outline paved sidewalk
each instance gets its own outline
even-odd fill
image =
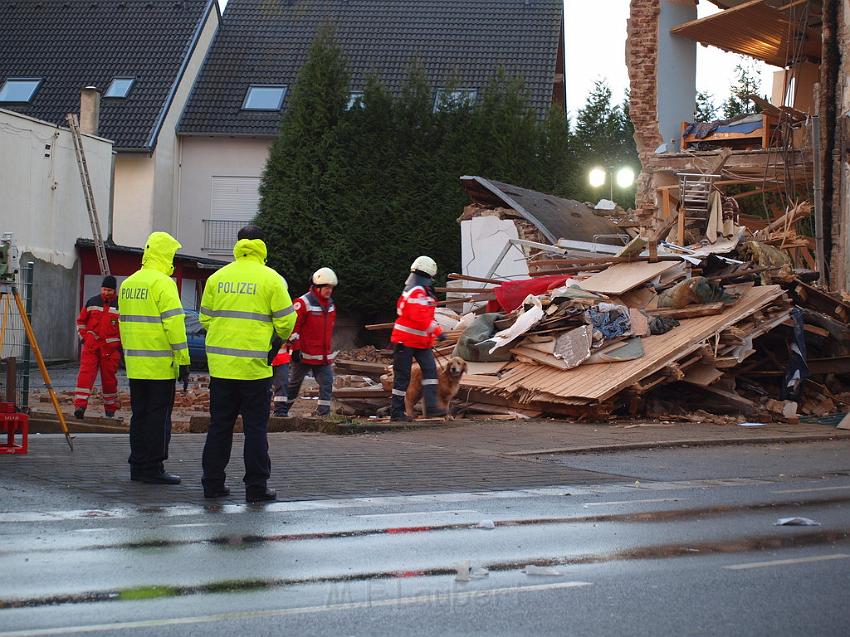
[[[282,500],[306,500],[451,492],[508,490],[556,485],[606,484],[629,481],[626,477],[570,468],[533,458],[544,453],[599,451],[681,445],[787,442],[850,438],[850,432],[823,425],[772,424],[756,428],[698,423],[678,424],[653,423],[577,424],[543,421],[450,423],[443,427],[375,434],[332,436],[315,433],[291,432],[270,434],[272,465],[271,487],[277,489]],[[33,507],[26,494],[44,493],[47,500],[73,497],[99,506],[199,504],[202,500],[200,458],[205,436],[194,434],[174,435],[167,467],[184,478],[178,487],[158,487],[130,482],[127,461],[129,446],[126,434],[83,434],[76,436],[74,453],[69,451],[62,435],[32,435],[28,456],[0,456],[0,481],[11,498],[5,498],[2,507]],[[236,435],[228,481],[234,492],[227,502],[242,502],[242,436]]]

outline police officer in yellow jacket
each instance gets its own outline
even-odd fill
[[[180,477],[165,471],[164,462],[167,458],[171,432],[171,416],[175,393],[175,379],[187,380],[190,364],[183,311],[176,284],[172,279],[174,254],[182,245],[166,232],[153,232],[148,238],[142,260],[142,268],[123,281],[118,296],[120,332],[130,390],[132,416],[130,423],[130,463],[132,480],[155,484],[180,484]]]
[[[233,253],[235,261],[217,271],[207,280],[200,309],[200,321],[207,330],[206,351],[210,374],[210,422],[203,453],[203,485],[205,498],[217,498],[229,495],[225,470],[230,459],[234,424],[238,415],[242,415],[244,434],[245,489],[247,502],[262,502],[276,499],[276,492],[266,488],[271,466],[268,451],[267,433],[270,405],[272,372],[268,355],[273,334],[286,341],[290,335],[297,319],[284,279],[265,264],[267,253],[262,230],[250,224],[240,229]]]

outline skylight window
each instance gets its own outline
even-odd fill
[[[126,98],[135,82],[134,78],[120,78],[116,77],[112,81],[104,94],[104,98]]]
[[[435,96],[434,109],[435,112],[449,108],[474,105],[477,99],[477,89],[457,89],[448,91],[444,89],[438,89]]]
[[[29,103],[42,82],[41,78],[10,78],[5,81],[0,89],[0,103]]]
[[[277,111],[281,108],[287,88],[285,85],[251,85],[248,89],[242,108],[244,110],[256,110]]]

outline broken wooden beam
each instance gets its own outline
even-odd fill
[[[682,308],[666,308],[645,310],[645,313],[651,317],[663,317],[679,319],[683,319],[699,317],[719,314],[723,312],[725,306],[721,301],[716,303],[693,305]]]

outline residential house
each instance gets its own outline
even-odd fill
[[[81,270],[75,247],[76,237],[92,237],[91,230],[70,130],[5,109],[0,109],[0,233],[10,233],[22,267],[33,262],[33,324],[43,353],[49,359],[68,359],[76,356],[76,337],[75,322]],[[82,135],[99,221],[104,228],[108,222],[113,154],[112,142],[92,135]],[[0,358],[22,355],[13,338],[8,338]]]
[[[113,142],[114,163],[105,185],[111,189],[112,199],[97,202],[101,213],[107,214],[101,225],[111,253],[122,253],[122,247],[140,248],[151,231],[162,230],[177,234],[178,224],[176,216],[178,147],[175,129],[220,22],[217,0],[97,0],[89,1],[35,0],[0,3],[0,107],[62,127],[67,113],[81,111],[82,130]],[[80,284],[74,287],[81,298],[99,286],[99,273],[94,260],[84,258]],[[78,239],[91,238],[91,233],[76,229],[78,219],[61,221],[65,242],[73,247]],[[192,302],[207,271],[187,274],[182,290],[186,301]],[[87,221],[80,193],[67,192],[67,210]],[[138,264],[115,257],[121,267],[112,271],[120,277],[130,274]],[[81,109],[81,89],[95,87],[97,91],[88,90]],[[94,249],[82,241],[76,248],[82,252]],[[49,223],[36,208],[38,223]]]
[[[259,201],[258,187],[271,143],[277,134],[298,72],[306,60],[309,46],[320,26],[329,22],[346,56],[351,78],[351,100],[361,96],[368,77],[373,74],[397,95],[415,61],[422,62],[436,102],[440,93],[452,85],[459,99],[479,100],[498,68],[503,67],[509,76],[523,77],[533,106],[543,116],[553,104],[563,107],[565,102],[563,66],[563,5],[562,0],[330,0],[323,2],[310,0],[229,0],[215,41],[179,125],[179,197],[177,203],[178,232],[188,252],[228,257],[237,229],[256,215]]]

